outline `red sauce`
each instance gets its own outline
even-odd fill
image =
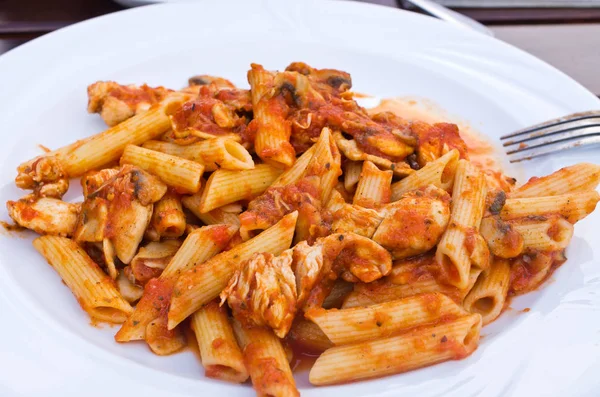
[[[21,212],[20,211],[21,219],[25,222],[29,222],[33,220],[40,215],[40,213],[34,209],[28,206],[23,206]]]
[[[157,103],[165,97],[171,91],[162,87],[152,88],[145,84],[139,87],[127,86],[118,85],[108,94],[126,103],[132,108],[140,103],[146,103],[153,104]]]
[[[227,246],[232,237],[230,232],[230,228],[226,225],[220,225],[211,228],[211,232],[208,237],[221,249]]]

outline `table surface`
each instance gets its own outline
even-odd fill
[[[600,96],[600,78],[597,73],[600,68],[600,8],[516,8],[508,9],[480,8],[459,8],[454,9],[491,27],[497,38],[512,44],[546,61],[571,76],[595,94]],[[97,16],[121,10],[123,7],[109,0],[0,0],[0,54],[41,35],[71,24]],[[398,8],[410,9],[408,3],[403,0],[357,0]]]

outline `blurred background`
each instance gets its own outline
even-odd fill
[[[473,28],[512,44],[546,61],[571,76],[595,94],[600,95],[600,16],[600,0],[434,0],[405,0],[355,0],[431,15],[468,28]],[[153,0],[121,0],[117,2],[109,0],[0,0],[0,55],[36,37],[76,22],[141,4],[158,2]]]

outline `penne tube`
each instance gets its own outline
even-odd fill
[[[296,159],[294,149],[290,143],[291,127],[290,122],[286,120],[288,111],[284,96],[279,87],[275,87],[274,74],[265,70],[260,65],[252,64],[252,68],[248,73],[248,81],[250,85],[254,118],[253,122],[257,123],[257,129],[254,147],[257,155],[266,163],[279,168],[290,168]]]
[[[553,196],[525,198],[511,198],[507,199],[500,213],[501,219],[508,220],[530,216],[542,216],[550,214],[557,214],[564,217],[573,224],[584,218],[595,209],[600,196],[597,191],[588,191],[583,193],[571,194],[565,194]]]
[[[231,238],[237,231],[237,227],[230,225],[213,225],[197,229],[188,235],[184,242],[157,279],[150,280],[145,286],[143,296],[133,312],[114,337],[117,342],[125,342],[133,340],[140,340],[145,338],[146,328],[152,321],[161,316],[166,317],[166,312],[170,304],[173,285],[179,274],[199,263],[203,263],[223,250]]]
[[[173,329],[178,324],[202,306],[218,296],[227,285],[234,273],[238,264],[247,260],[256,253],[269,253],[277,255],[289,248],[293,237],[298,214],[296,210],[282,218],[278,223],[251,239],[235,246],[231,249],[216,256],[207,262],[194,266],[181,274],[175,285],[169,312],[169,329]]]
[[[52,152],[58,156],[65,170],[70,177],[77,177],[88,171],[100,168],[119,159],[127,145],[139,145],[148,140],[158,137],[170,128],[170,120],[168,114],[171,110],[180,106],[189,96],[179,93],[171,93],[165,99],[144,112],[136,115],[94,136],[81,140]]]
[[[332,192],[338,181],[338,178],[341,174],[341,156],[333,138],[329,128],[323,128],[319,138],[315,145],[315,151],[311,159],[303,176],[307,178],[314,177],[319,177],[319,199],[325,206],[328,202]]]
[[[530,250],[547,251],[556,251],[565,249],[569,244],[573,235],[574,230],[574,226],[565,219],[559,216],[556,215],[533,220],[526,218],[516,219],[508,222],[516,232],[522,236],[524,251]]]
[[[324,352],[316,361],[309,374],[309,380],[314,385],[327,385],[399,373],[427,366],[445,361],[461,359],[471,354],[477,347],[479,340],[481,325],[481,316],[477,314],[469,314],[451,321],[420,327],[401,335],[353,344],[333,347]]]
[[[293,184],[297,182],[304,174],[308,165],[312,158],[315,151],[315,145],[313,145],[300,156],[296,160],[292,166],[288,169],[279,175],[275,181],[271,185],[271,187],[281,187]]]
[[[455,173],[459,158],[459,150],[453,149],[441,157],[428,163],[422,168],[396,183],[392,184],[391,189],[391,201],[396,201],[406,192],[430,185],[438,187],[450,192],[453,186]]]
[[[466,296],[472,288],[482,271],[481,269],[471,269],[469,279],[468,286],[464,289],[459,289],[455,287],[439,281],[430,273],[425,269],[408,264],[394,266],[392,274],[382,280],[367,284],[360,283],[355,285],[354,291],[346,297],[342,306],[343,309],[361,306],[367,306],[375,304],[408,297],[424,293],[434,293],[439,292],[449,297],[456,303],[461,304]]]
[[[232,170],[237,170],[250,169],[254,168],[254,162],[250,154],[241,144],[230,139],[220,138],[212,138],[188,145],[179,145],[175,143],[154,140],[145,142],[142,146],[147,149],[164,153],[174,156],[179,157],[202,164],[205,171],[214,171],[220,168]]]
[[[246,328],[242,327],[239,322],[234,321],[234,331],[237,338],[242,349],[247,368],[251,378],[253,386],[258,396],[268,396],[299,397],[300,395],[296,387],[295,383],[286,353],[279,338],[277,338],[271,330],[262,327]]]
[[[185,196],[181,199],[183,206],[189,210],[205,224],[207,225],[220,224],[240,225],[239,213],[229,212],[225,211],[223,207],[214,209],[205,213],[200,212],[201,196],[202,196],[201,191],[191,196]]]
[[[71,236],[75,231],[77,226],[78,216],[81,210],[81,204],[71,204],[55,198],[47,198],[31,199],[27,198],[16,201],[7,201],[7,208],[9,216],[19,225],[26,228],[34,231],[39,234],[47,234],[63,236]]]
[[[151,219],[150,228],[157,233],[158,237],[175,238],[182,236],[184,234],[186,226],[186,221],[182,206],[181,201],[177,195],[171,192],[167,192],[158,202],[154,204],[153,214]]]
[[[486,183],[484,174],[475,166],[465,160],[460,160],[456,172],[452,196],[451,212],[449,224],[437,247],[436,258],[448,283],[462,289],[467,287],[472,262],[480,267],[485,269],[489,255],[489,251],[483,252],[479,258],[480,250],[487,250],[487,245],[479,233],[479,228],[484,210],[486,194]]]
[[[118,292],[112,279],[103,272],[99,267],[86,253],[83,249],[68,237],[47,236],[38,237],[33,241],[33,245],[38,252],[43,255],[48,262],[57,272],[76,298],[84,310],[89,314],[92,319],[114,323],[122,323],[133,310],[129,304]]]
[[[357,161],[347,160],[344,165],[344,187],[346,191],[351,192],[355,189],[359,181],[360,175],[362,171],[363,166],[363,162]]]
[[[463,302],[463,307],[468,311],[472,313],[479,313],[482,317],[483,325],[487,325],[496,319],[501,313],[504,307],[510,283],[510,265],[507,260],[499,258],[495,260],[487,271],[483,272]]]
[[[370,161],[365,161],[360,176],[352,204],[368,208],[376,208],[389,202],[391,193],[390,187],[393,175],[392,171],[382,171]]]
[[[332,342],[336,345],[342,345],[388,337],[410,328],[432,323],[442,318],[446,319],[461,316],[466,314],[464,309],[442,293],[427,293],[369,306],[344,309],[312,309],[305,313],[305,317],[317,324]]]
[[[249,200],[264,192],[278,177],[282,171],[267,164],[258,164],[255,168],[250,170],[234,171],[221,169],[212,173],[207,182],[201,196],[201,202],[198,208],[200,213],[205,213],[228,204],[236,202],[240,200]]]
[[[159,178],[166,184],[182,192],[191,193],[195,193],[200,189],[201,183],[200,181],[205,168],[201,164],[166,154],[132,145],[128,145],[125,149],[120,161],[121,164],[130,164],[138,167],[155,175]]]
[[[244,382],[248,379],[249,375],[244,362],[244,357],[236,339],[225,307],[219,305],[218,301],[212,301],[194,313],[191,318],[191,327],[196,336],[202,362],[207,377],[238,383]]]
[[[600,166],[588,163],[580,163],[569,167],[565,167],[549,175],[542,177],[536,177],[532,178],[526,183],[509,194],[511,199],[517,198],[555,196],[557,195],[583,193],[591,190],[595,190],[600,182]]]

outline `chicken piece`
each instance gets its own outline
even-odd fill
[[[73,234],[73,238],[77,243],[88,242],[102,242],[104,238],[104,233],[108,220],[108,213],[109,201],[100,197],[94,197],[85,200],[82,205],[81,215],[78,220],[76,228]]]
[[[99,113],[108,126],[113,126],[131,117],[136,114],[146,111],[154,104],[162,100],[166,95],[173,91],[162,87],[153,88],[146,85],[139,86],[133,85],[121,85],[115,82],[109,81],[99,81],[88,86],[88,113]]]
[[[323,243],[317,243],[311,246],[305,241],[303,241],[294,246],[294,256],[293,260],[294,266],[294,271],[296,282],[296,288],[298,296],[298,304],[301,308],[308,299],[314,286],[323,276],[323,272],[325,261],[323,253]]]
[[[447,227],[450,216],[450,197],[448,193],[441,189],[434,186],[423,188],[405,193],[398,201],[389,204],[384,207],[381,213],[384,219],[373,235],[373,240],[390,251],[395,259],[405,258],[427,252],[438,243]]]
[[[346,203],[342,205],[340,209],[333,213],[332,231],[339,233],[352,232],[366,237],[371,238],[383,220],[383,216],[377,211],[373,209],[366,208],[356,205]]]
[[[291,327],[296,311],[297,296],[294,275],[291,268],[292,258],[292,248],[277,256],[267,253],[257,253],[248,260],[242,263],[221,294],[221,304],[227,300],[235,318],[247,327],[267,325],[272,328],[277,336],[281,338],[285,337]]]
[[[32,230],[40,234],[46,234],[62,236],[71,236],[75,230],[79,213],[81,209],[81,204],[72,204],[53,198],[39,198],[33,195],[29,195],[17,201],[8,201],[7,206],[8,214],[18,225]]]
[[[388,251],[370,239],[354,233],[337,233],[318,239],[311,247],[305,242],[298,243],[294,248],[294,271],[298,293],[298,307],[320,307],[322,303],[333,287],[335,281],[340,275],[345,280],[351,282],[361,281],[368,283],[387,275],[391,270],[392,264],[391,257]]]
[[[247,210],[240,215],[240,232],[245,239],[250,237],[249,232],[256,230],[265,230],[276,223],[287,214],[299,210],[299,217],[297,227],[298,232],[306,239],[323,235],[328,229],[324,231],[319,228],[322,223],[321,203],[318,199],[318,180],[302,180],[294,184],[281,187],[270,187],[261,195],[249,203]]]
[[[468,159],[468,149],[466,144],[460,136],[457,124],[443,123],[429,124],[422,122],[414,122],[411,126],[411,131],[417,138],[418,143],[416,151],[417,155],[417,161],[420,167],[424,167],[427,163],[437,159],[453,149],[457,149],[460,154],[460,158],[464,159]]]
[[[249,93],[244,93],[243,90],[229,89],[222,90],[214,84],[200,86],[198,96],[194,99],[184,104],[171,115],[172,133],[167,137],[176,140],[187,139],[186,143],[193,143],[188,138],[203,139],[209,139],[216,136],[231,135],[243,135],[248,123],[248,119],[243,113],[252,109]]]
[[[69,187],[69,179],[59,159],[55,156],[46,155],[38,157],[26,163],[20,165],[17,169],[18,174],[15,180],[17,187],[24,189],[32,189],[35,195],[41,197],[50,197],[60,199],[67,191]]]
[[[109,238],[115,254],[124,264],[129,264],[136,252],[138,246],[151,219],[154,202],[158,201],[166,192],[167,188],[158,178],[136,167],[126,165],[117,173],[101,171],[87,176],[82,181],[87,196],[84,205],[85,210],[80,218],[76,233],[77,239],[84,241],[102,241]]]

